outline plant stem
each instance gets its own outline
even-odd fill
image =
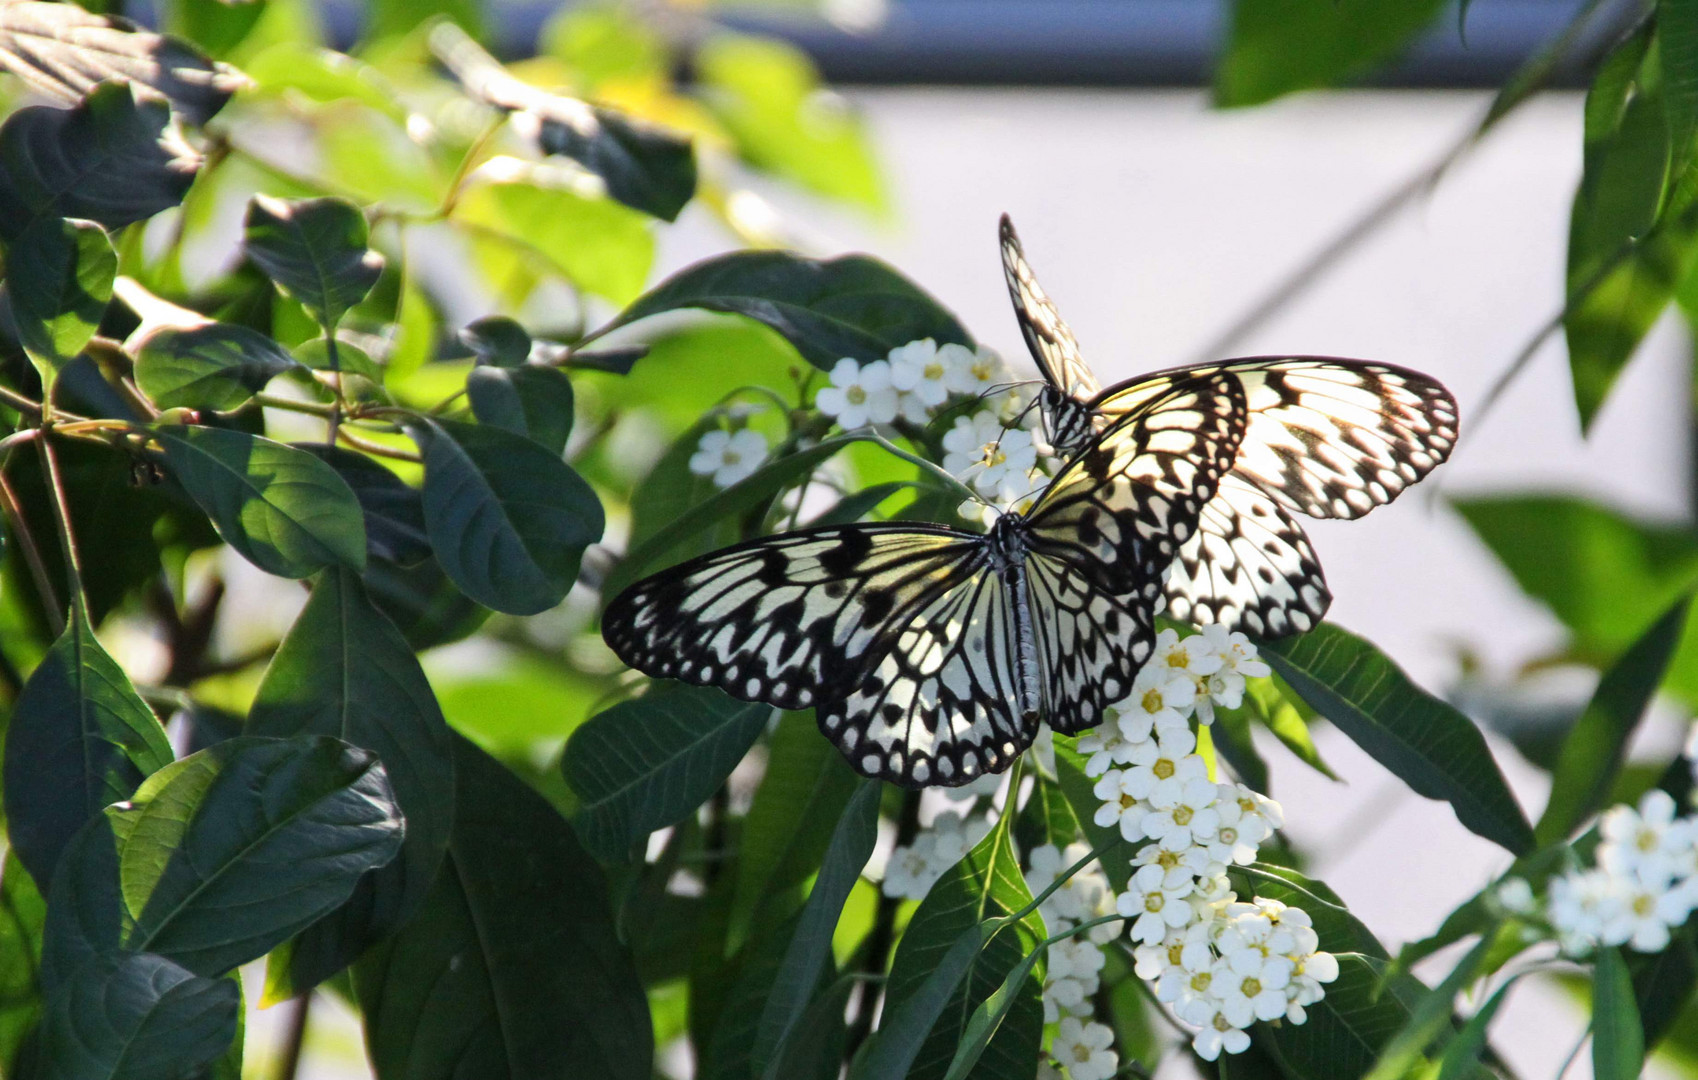
[[[0,510],[10,522],[12,534],[24,556],[55,637],[64,630],[63,609],[59,603],[41,552],[22,514],[21,505],[4,475],[5,460],[0,460]]]
[[[35,401],[4,386],[0,386],[0,402],[5,404],[19,412],[34,416],[40,416],[42,412],[42,404]]]
[[[312,993],[309,991],[292,999],[290,1012],[287,1019],[277,1064],[276,1080],[295,1080],[300,1061],[309,1019]]]
[[[339,430],[337,434],[341,442],[351,447],[373,455],[418,464],[422,462],[422,457],[416,453],[391,447],[355,436],[345,427]]]
[[[304,402],[263,393],[254,394],[252,400],[263,407],[310,414],[322,417],[330,417],[335,407],[314,402]]]
[[[57,454],[50,438],[40,438],[34,442],[42,459],[49,497],[57,519],[62,554],[65,562],[68,595],[67,602],[71,609],[79,611],[84,610],[81,563],[74,535],[69,503]]]

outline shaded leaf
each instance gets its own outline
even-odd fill
[[[532,348],[532,338],[522,325],[512,319],[501,316],[488,316],[469,323],[457,333],[457,337],[478,359],[479,363],[506,368],[516,368],[526,363]]]
[[[557,455],[563,454],[574,421],[574,396],[571,382],[564,373],[554,368],[537,366],[510,368],[480,365],[467,374],[466,383],[467,395],[473,411],[480,424],[498,427],[530,439]]]
[[[55,995],[39,1033],[43,1080],[171,1080],[193,1074],[222,1056],[237,1034],[241,987],[233,980],[199,977],[163,956],[135,953],[103,956],[78,971]]]
[[[874,849],[878,836],[880,782],[861,780],[839,819],[820,870],[771,985],[771,990],[758,1023],[752,1057],[753,1071],[776,1078],[782,1054],[808,1007],[813,992],[832,957],[832,939],[844,904]]]
[[[1476,726],[1459,711],[1415,686],[1393,662],[1371,644],[1328,622],[1299,638],[1263,643],[1263,657],[1306,701],[1418,794],[1449,802],[1463,826],[1519,855],[1533,845],[1533,832]]]
[[[449,730],[426,677],[399,629],[371,605],[356,573],[334,567],[321,572],[306,605],[267,668],[249,716],[248,729],[252,735],[284,737],[304,733],[330,736],[377,754],[407,826],[399,857],[363,878],[351,901],[297,937],[289,959],[290,985],[298,994],[349,964],[376,941],[404,924],[424,901],[447,847],[454,809],[454,779]]]
[[[235,430],[192,426],[156,428],[153,436],[162,444],[171,472],[214,523],[223,539],[262,570],[284,577],[301,578],[336,562],[360,569],[366,562],[366,540],[360,505],[346,483],[325,463],[301,450]]]
[[[335,198],[286,200],[258,194],[250,201],[245,222],[245,251],[249,258],[289,297],[301,303],[328,332],[337,326],[345,312],[363,299],[377,281],[384,265],[383,256],[367,247],[368,231],[364,216],[354,204]]]
[[[1096,850],[1120,836],[1118,828],[1106,828],[1095,823],[1094,815],[1102,800],[1093,795],[1094,781],[1085,774],[1084,769],[1087,759],[1078,752],[1067,737],[1057,737],[1055,745],[1056,767],[1059,785],[1092,849]],[[1115,893],[1125,891],[1132,869],[1128,858],[1103,858],[1098,861]]]
[[[299,366],[293,357],[268,336],[240,325],[213,322],[193,328],[165,327],[144,339],[134,362],[137,385],[159,409],[182,407],[229,411],[245,403],[275,377]]]
[[[6,291],[20,341],[42,372],[44,383],[51,384],[54,371],[79,353],[95,333],[111,299],[118,259],[104,231],[94,222],[63,219],[45,219],[38,222],[12,243],[6,253]]]
[[[81,605],[74,605],[65,630],[33,672],[16,700],[5,736],[4,791],[8,836],[14,852],[44,889],[51,884],[60,855],[80,827],[107,805],[128,798],[148,775],[173,761],[172,749],[158,720],[135,690],[122,668],[102,648]]]
[[[1424,992],[1415,1002],[1408,1022],[1382,1049],[1378,1060],[1367,1076],[1367,1080],[1399,1080],[1420,1064],[1427,1046],[1450,1024],[1455,998],[1479,976],[1493,946],[1492,937],[1482,937],[1458,962],[1438,985]]]
[[[873,1035],[851,1069],[849,1080],[877,1080],[881,1078],[906,1076],[933,1028],[957,994],[961,984],[977,960],[986,940],[987,924],[975,922],[960,932],[911,989],[900,1009],[893,1009],[887,1001],[879,1028]]]
[[[863,362],[884,358],[892,348],[923,337],[972,346],[972,337],[940,303],[888,265],[867,255],[850,255],[828,260],[816,260],[780,251],[743,251],[704,260],[677,273],[631,304],[608,329],[667,311],[691,308],[742,315],[760,321],[785,337],[814,366],[827,371],[845,356]]]
[[[107,812],[117,844],[125,917],[123,944],[128,951],[160,953],[200,975],[221,975],[260,956],[345,902],[363,873],[389,862],[400,848],[403,826],[390,786],[375,755],[333,739],[305,736],[287,740],[244,737],[224,741],[159,771],[128,802]]]
[[[1690,921],[1673,932],[1671,944],[1660,952],[1648,955],[1635,953],[1627,961],[1633,980],[1633,994],[1643,1031],[1643,1046],[1654,1049],[1666,1036],[1671,1038],[1681,1033],[1683,1014],[1689,1012],[1698,983],[1698,927]]]
[[[344,448],[318,443],[291,444],[319,458],[334,469],[351,488],[363,511],[369,557],[411,567],[429,558],[431,551],[425,523],[421,492],[401,479],[396,473],[366,455]]]
[[[1406,1026],[1412,1014],[1395,993],[1386,991],[1380,980],[1384,961],[1353,953],[1338,954],[1339,977],[1325,988],[1325,997],[1307,1009],[1308,1017],[1304,1025],[1257,1025],[1258,1040],[1271,1048],[1288,1074],[1311,1080],[1335,1077],[1360,1077],[1367,1073],[1391,1038]]]
[[[1459,1033],[1446,1044],[1441,1057],[1439,1070],[1436,1080],[1463,1080],[1476,1074],[1476,1067],[1489,1039],[1489,1027],[1519,977],[1515,975],[1506,980],[1463,1026]]]
[[[1665,674],[1686,621],[1690,597],[1675,604],[1602,677],[1591,698],[1564,740],[1552,778],[1552,788],[1545,811],[1534,832],[1540,847],[1567,838],[1610,800],[1613,784],[1626,758],[1627,746]]]
[[[56,217],[86,219],[113,230],[179,204],[203,162],[199,154],[185,142],[172,122],[167,102],[151,92],[115,82],[99,86],[77,107],[67,110],[49,106],[32,106],[16,110],[0,128],[0,241],[13,242],[35,223]]]
[[[68,106],[74,105],[99,83],[119,78],[148,86],[166,96],[191,123],[202,125],[221,109],[234,92],[249,82],[235,67],[212,61],[184,42],[146,31],[125,19],[93,14],[74,5],[26,0],[0,6],[0,67],[22,78],[34,91]]]
[[[1214,99],[1220,106],[1245,106],[1259,104],[1294,91],[1333,85],[1365,74],[1409,45],[1419,33],[1435,22],[1445,5],[1441,0],[1235,0],[1225,49],[1215,69]]]
[[[601,712],[578,728],[567,743],[561,766],[567,783],[580,802],[572,824],[586,846],[605,861],[622,861],[655,830],[672,825],[691,813],[721,785],[764,728],[773,711],[769,705],[741,703],[714,689],[667,685]]]
[[[40,971],[46,904],[35,883],[13,851],[8,851],[0,868],[0,1075],[17,1076],[19,1054],[27,1035],[37,1025],[43,1004]]]
[[[1639,1076],[1644,1063],[1645,1044],[1630,975],[1619,949],[1608,947],[1597,950],[1594,969],[1592,1013],[1592,1052],[1593,1074],[1596,1080],[1633,1080]]]
[[[379,1080],[452,1080],[472,1076],[572,1080],[591,1076],[622,1080],[649,1080],[654,1044],[649,1009],[628,954],[616,939],[606,879],[553,808],[520,780],[462,738],[454,737],[458,808],[446,862],[421,913],[356,966],[353,979],[365,1021],[369,1054]]]
[[[439,564],[468,597],[489,607],[512,614],[531,615],[556,605],[575,583],[584,550],[601,537],[604,524],[601,504],[588,484],[557,455],[529,439],[495,427],[423,419],[410,429],[424,452],[423,504],[428,534]]]

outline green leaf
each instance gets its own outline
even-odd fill
[[[347,901],[363,873],[390,862],[400,848],[403,828],[392,790],[375,755],[329,738],[303,736],[288,740],[242,737],[220,743],[157,772],[129,802],[107,811],[116,838],[125,912],[124,949],[158,953],[201,975],[220,975],[258,957]]]
[[[468,227],[486,279],[495,284],[514,272],[514,259],[538,272],[561,275],[579,288],[623,306],[641,293],[654,259],[654,241],[648,216],[611,200],[547,185],[540,179],[535,183],[479,183],[464,191],[450,220]],[[506,297],[516,308],[530,292],[527,287],[522,294]]]
[[[1591,698],[1565,739],[1552,778],[1552,790],[1535,834],[1540,847],[1565,839],[1607,803],[1626,754],[1628,744],[1666,672],[1685,624],[1691,597],[1677,602],[1603,675]]]
[[[212,520],[224,540],[262,570],[284,577],[300,578],[337,563],[363,570],[366,559],[366,540],[360,505],[349,487],[333,469],[307,452],[232,429],[189,426],[157,428],[153,434],[164,448],[168,466],[175,477]]]
[[[939,302],[888,265],[867,255],[849,255],[823,261],[779,251],[743,251],[704,260],[677,273],[631,304],[608,329],[668,311],[691,308],[742,315],[765,324],[785,337],[811,365],[828,371],[843,357],[865,362],[884,358],[894,347],[922,338],[971,346],[974,342],[965,329]]]
[[[19,1076],[18,1059],[26,1038],[38,1022],[43,1005],[40,971],[46,904],[35,883],[13,851],[8,851],[0,868],[0,1076]]]
[[[1636,1080],[1644,1064],[1645,1043],[1630,975],[1619,948],[1607,947],[1599,950],[1596,956],[1593,981],[1592,1050],[1593,1073],[1597,1080]]]
[[[1118,829],[1099,826],[1094,822],[1094,815],[1101,802],[1093,793],[1094,781],[1083,772],[1087,759],[1078,753],[1069,740],[1064,742],[1065,737],[1057,737],[1055,745],[1056,769],[1060,787],[1092,849],[1096,849],[1120,836]],[[1130,860],[1123,858],[1106,858],[1098,861],[1111,886],[1117,893],[1124,891],[1131,876]]]
[[[1698,581],[1698,541],[1686,527],[1661,526],[1635,520],[1596,504],[1565,496],[1509,496],[1453,500],[1454,506],[1527,594],[1546,605],[1577,637],[1577,647],[1603,665],[1617,657]]]
[[[243,61],[243,70],[254,82],[258,93],[272,95],[295,94],[317,103],[356,102],[399,123],[405,123],[406,110],[392,85],[373,67],[350,55],[303,41],[278,41],[253,53]]]
[[[967,1080],[1002,1023],[1020,1000],[1020,994],[1037,964],[1047,961],[1047,945],[1039,944],[1010,970],[1000,986],[975,1009],[963,1032],[961,1042],[952,1059],[944,1080]]]
[[[1424,30],[1433,24],[1446,5],[1440,0],[1234,0],[1231,26],[1224,51],[1214,73],[1214,103],[1228,107],[1260,104],[1298,90],[1329,86],[1359,77],[1402,51]]]
[[[641,552],[649,541],[694,508],[720,492],[710,476],[697,475],[689,467],[689,461],[696,452],[703,434],[723,427],[722,413],[716,409],[703,416],[674,440],[633,491],[630,502],[631,522],[626,552]],[[674,558],[684,559],[737,542],[740,537],[735,510],[710,523],[705,522],[680,539],[674,550]],[[615,568],[615,584],[632,579],[629,574]]]
[[[1627,962],[1633,977],[1634,997],[1643,1029],[1644,1046],[1654,1048],[1667,1036],[1682,1034],[1683,1012],[1690,1012],[1698,982],[1698,926],[1689,920],[1686,925],[1674,931],[1670,945],[1657,954],[1634,954]],[[1690,1028],[1684,1032],[1690,1040]]]
[[[530,439],[557,455],[562,455],[574,421],[574,395],[571,382],[564,373],[554,368],[535,366],[513,368],[478,366],[468,373],[466,381],[467,395],[473,412],[480,424],[498,427]]]
[[[336,340],[335,356],[331,357],[330,338],[319,336],[297,345],[294,350],[294,359],[301,365],[312,370],[358,375],[380,384],[384,381],[384,370],[363,350],[345,341]]]
[[[258,194],[250,201],[245,221],[245,252],[286,296],[304,305],[327,333],[333,331],[346,311],[364,299],[383,271],[384,257],[367,247],[368,233],[365,217],[354,204],[335,198],[286,200]]]
[[[1385,948],[1362,921],[1351,913],[1333,890],[1323,883],[1289,868],[1268,863],[1259,862],[1246,866],[1234,866],[1229,872],[1244,895],[1273,899],[1290,906],[1302,908],[1311,918],[1323,951],[1338,953],[1359,953],[1377,960],[1389,958]]]
[[[718,119],[730,131],[742,158],[753,166],[789,179],[824,195],[881,211],[887,200],[865,128],[848,104],[827,90],[807,53],[781,40],[720,32],[704,41],[693,57],[701,94]]]
[[[1436,1080],[1464,1080],[1475,1075],[1477,1065],[1486,1046],[1489,1035],[1489,1027],[1513,987],[1519,978],[1518,974],[1508,978],[1475,1013],[1455,1036],[1444,1047]]]
[[[163,956],[142,953],[104,956],[80,970],[54,997],[39,1032],[42,1080],[168,1080],[193,1075],[222,1056],[237,1034],[241,987],[234,980],[199,977]]]
[[[51,219],[40,221],[12,243],[6,253],[6,290],[19,338],[49,385],[58,368],[76,356],[94,335],[110,301],[118,264],[116,255],[102,227],[90,221]]]
[[[1698,130],[1698,5],[1689,0],[1663,0],[1657,9],[1661,83],[1672,161],[1677,167],[1690,158],[1694,135]]]
[[[371,605],[356,573],[332,567],[316,578],[311,596],[268,667],[249,715],[249,734],[282,737],[303,733],[331,736],[375,753],[381,760],[407,828],[399,857],[363,878],[351,902],[308,929],[295,941],[289,961],[290,985],[298,994],[349,964],[377,940],[400,927],[424,901],[447,848],[454,810],[454,772],[449,730],[427,680],[407,643],[391,621]]]
[[[172,750],[159,721],[137,693],[122,668],[104,651],[90,627],[87,612],[74,604],[66,628],[33,672],[16,700],[6,733],[4,764],[4,798],[10,844],[36,881],[49,888],[62,852],[80,827],[107,805],[130,797],[145,777],[172,762]]]
[[[716,689],[667,685],[601,712],[578,728],[567,743],[561,766],[567,783],[581,802],[572,824],[586,846],[605,861],[621,861],[654,830],[674,824],[691,813],[721,785],[764,728],[773,711],[770,706],[738,702]]]
[[[356,966],[353,980],[365,1022],[370,1059],[380,1080],[458,1080],[465,1077],[607,1078],[611,1080],[649,1080],[654,1045],[649,1009],[629,955],[616,938],[605,877],[562,819],[541,797],[491,758],[456,736],[457,812],[447,860],[421,913]]]
[[[878,781],[861,780],[836,826],[819,873],[779,967],[759,1022],[752,1056],[753,1072],[777,1080],[783,1051],[806,1010],[814,989],[832,956],[832,938],[844,905],[878,839],[879,799],[882,786]]]
[[[558,456],[529,439],[495,427],[423,419],[410,429],[424,452],[423,508],[431,545],[443,569],[470,598],[497,610],[520,615],[536,614],[558,604],[575,582],[584,550],[601,537],[604,523],[601,505],[591,487]]]
[[[119,82],[97,86],[80,105],[68,110],[49,106],[31,106],[14,111],[0,128],[0,239],[11,244],[34,224],[57,217],[87,219],[114,230],[179,204],[203,161],[183,139],[173,123],[166,100],[150,91]]]
[[[363,512],[369,557],[405,566],[413,566],[425,561],[431,554],[420,491],[410,486],[388,468],[367,456],[344,448],[314,443],[294,444],[296,448],[312,454],[333,468],[352,490]]]
[[[526,363],[532,348],[532,339],[523,326],[514,320],[501,316],[489,316],[472,321],[456,334],[461,343],[471,350],[481,364],[504,368],[518,368]]]
[[[926,972],[921,972],[919,984],[910,989],[901,1009],[893,1009],[887,1000],[879,1030],[875,1032],[851,1069],[849,1080],[881,1080],[885,1077],[905,1077],[933,1028],[957,994],[959,987],[983,949],[988,931],[986,924],[975,922],[960,933]]]
[[[1353,953],[1338,954],[1339,977],[1325,987],[1326,997],[1308,1008],[1308,1018],[1303,1025],[1282,1024],[1263,1028],[1262,1037],[1272,1047],[1287,1074],[1312,1080],[1339,1077],[1362,1077],[1370,1069],[1389,1041],[1410,1022],[1411,1013],[1394,992],[1387,992],[1381,981],[1384,961]]]
[[[136,358],[135,371],[138,386],[159,409],[182,407],[231,411],[249,400],[276,376],[299,367],[294,358],[270,337],[240,325],[215,322],[192,328],[165,327],[145,339]]]
[[[963,934],[991,919],[1011,915],[1031,901],[1005,824],[996,828],[933,886],[906,927],[892,964],[883,1014],[887,1021],[913,1006],[932,1011],[927,982],[934,969],[947,968],[951,952]],[[948,1069],[974,1010],[1000,987],[1005,975],[1044,938],[1042,919],[1035,912],[990,938],[969,962],[924,1041],[906,1073],[912,1080],[941,1079]],[[984,1077],[1016,1076],[1037,1058],[1043,1024],[1040,980],[1025,986],[986,1049],[980,1066]],[[893,1071],[870,1075],[904,1075]]]
[[[645,80],[651,77],[666,77],[669,61],[668,48],[655,28],[634,13],[619,7],[566,7],[559,10],[544,27],[539,44],[544,54],[557,58],[569,66],[590,92],[606,80]]]
[[[40,979],[43,993],[51,999],[82,969],[103,956],[120,953],[126,916],[120,884],[120,870],[111,814],[102,812],[85,824],[66,846],[59,870],[47,895],[48,904],[43,928]]]
[[[1425,991],[1413,1007],[1409,1021],[1383,1048],[1377,1061],[1365,1080],[1399,1080],[1418,1066],[1428,1045],[1449,1025],[1456,997],[1472,983],[1481,970],[1493,945],[1492,937],[1482,937],[1437,986]]]
[[[1421,796],[1448,801],[1465,827],[1519,855],[1533,845],[1533,832],[1476,726],[1462,713],[1414,685],[1394,663],[1371,644],[1328,622],[1298,638],[1264,643],[1262,656],[1306,701]]]
[[[0,67],[19,75],[33,91],[73,107],[99,82],[121,80],[150,87],[169,98],[173,106],[192,123],[202,125],[220,110],[234,91],[248,84],[242,73],[225,64],[215,63],[185,43],[140,29],[132,23],[94,14],[74,5],[30,2],[0,5]]]

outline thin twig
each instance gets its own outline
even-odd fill
[[[279,1053],[276,1080],[295,1080],[301,1058],[310,1011],[312,992],[308,991],[291,1000],[291,1010],[286,1019],[282,1045]]]
[[[0,510],[10,522],[12,535],[22,552],[50,623],[55,639],[64,631],[63,613],[65,609],[60,605],[42,554],[22,514],[22,507],[5,476],[5,462],[0,461]]]
[[[56,451],[49,437],[34,441],[42,460],[49,498],[56,515],[62,555],[65,562],[69,607],[80,612],[84,607],[81,561],[75,538],[70,511],[70,505]]]

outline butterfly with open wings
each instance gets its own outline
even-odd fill
[[[1164,584],[1169,615],[1196,625],[1212,623],[1275,638],[1315,627],[1332,599],[1312,546],[1293,513],[1319,518],[1354,519],[1392,500],[1447,458],[1458,436],[1456,401],[1440,383],[1417,372],[1384,363],[1314,356],[1240,358],[1155,372],[1103,388],[1083,357],[1076,338],[1038,282],[1006,214],[999,229],[1004,270],[1022,333],[1046,381],[1039,400],[1050,442],[1063,455],[1088,442],[1098,430],[1159,400],[1174,382],[1215,374],[1237,382],[1248,407],[1246,430],[1236,460],[1201,513],[1196,531],[1181,547]]]

